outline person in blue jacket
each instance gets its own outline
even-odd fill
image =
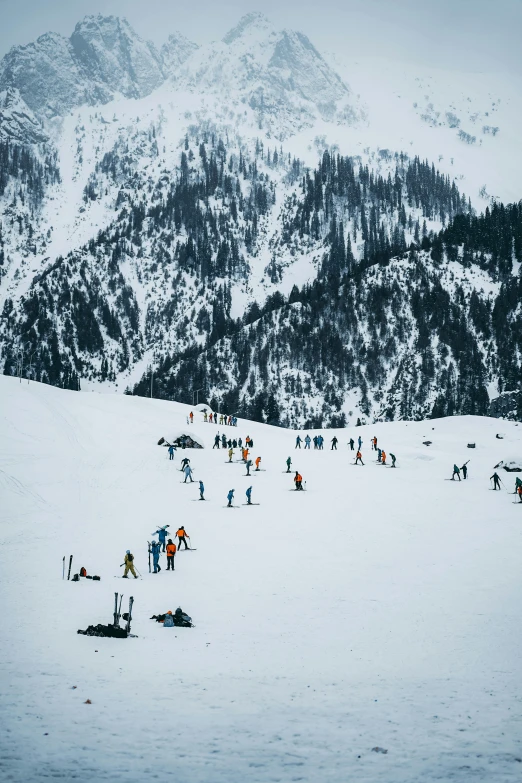
[[[204,489],[205,491],[204,485],[202,480],[199,480],[199,484],[200,500],[205,500],[204,495]]]
[[[184,473],[185,477],[183,484],[184,482],[185,484],[190,477],[191,484],[193,482],[192,475],[192,471],[191,466],[187,464],[184,469]]]
[[[246,490],[247,504],[250,505],[252,504],[251,497],[252,490],[252,486],[251,486]]]
[[[358,447],[360,451],[362,444],[362,439],[360,435],[358,438]]]
[[[159,560],[161,548],[160,542],[152,541],[150,547],[150,551],[153,556],[154,573],[158,573],[161,569],[159,565]]]
[[[233,489],[231,489],[228,493],[227,497],[228,501],[228,506],[226,507],[232,507],[232,502],[234,498],[234,494],[235,490]]]
[[[166,542],[167,532],[166,528],[162,527],[163,528],[160,528],[151,535],[158,535],[160,544],[162,547],[162,551],[165,552],[166,550]]]
[[[169,460],[174,460],[175,451],[176,451],[175,447],[172,445],[170,445],[168,449],[169,456]]]

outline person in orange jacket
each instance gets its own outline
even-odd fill
[[[246,463],[247,462],[249,455],[249,449],[247,448],[246,447],[243,451],[243,459]]]
[[[382,454],[381,459],[382,465],[386,465],[386,455],[387,457],[385,450],[382,450]]]
[[[177,530],[176,535],[179,539],[178,544],[179,550],[181,550],[181,544],[184,543],[185,545],[185,550],[189,548],[187,544],[186,537],[187,535],[184,526],[182,526]]]
[[[372,446],[373,450],[377,450],[377,438],[375,435],[372,440]]]
[[[522,503],[522,485],[519,485],[517,489],[517,490],[519,497],[519,502]]]
[[[175,570],[174,565],[174,559],[176,552],[176,546],[170,538],[166,547],[167,563],[167,570]]]
[[[365,465],[364,464],[362,460],[362,455],[360,450],[358,450],[356,456],[356,460],[354,464],[358,464],[359,461],[361,465]]]
[[[303,490],[302,483],[303,478],[302,478],[301,474],[297,471],[296,471],[294,479],[295,487],[296,490]]]
[[[256,471],[259,471],[260,469],[261,458],[262,457],[258,456],[255,461],[256,469]]]
[[[192,410],[189,415],[190,423],[193,424],[193,420],[194,416]]]

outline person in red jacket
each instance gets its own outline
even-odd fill
[[[303,479],[301,475],[298,471],[296,471],[294,479],[295,487],[296,490],[303,490],[302,483]]]
[[[358,450],[356,456],[356,460],[354,464],[358,464],[360,462],[361,465],[365,465],[364,464],[362,460],[362,455],[360,450]]]

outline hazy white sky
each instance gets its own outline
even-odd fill
[[[454,66],[460,69],[522,72],[522,0],[283,0],[227,0],[223,2],[175,0],[0,0],[0,57],[13,45],[27,43],[50,29],[69,36],[78,20],[88,13],[112,14],[126,17],[140,35],[161,45],[170,32],[178,30],[199,44],[218,39],[246,13],[254,10],[263,12],[279,26],[303,30],[320,50],[349,50],[358,55],[382,53],[399,59]]]

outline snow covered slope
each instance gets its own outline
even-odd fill
[[[322,452],[294,451],[294,433],[241,420],[236,431],[196,421],[190,429],[206,450],[189,452],[196,478],[205,480],[207,503],[197,502],[197,485],[182,485],[179,470],[180,452],[172,464],[157,439],[187,428],[188,406],[139,398],[71,392],[0,377],[0,565],[3,614],[0,691],[0,770],[3,778],[24,783],[52,778],[137,781],[174,774],[183,783],[346,780],[415,783],[422,781],[519,781],[522,767],[519,608],[522,510],[506,492],[489,492],[493,464],[521,450],[522,431],[516,424],[502,422],[503,441],[496,439],[497,420],[469,417],[338,430],[339,449]],[[175,573],[148,574],[146,543],[158,524],[185,525],[197,552],[178,554]],[[135,596],[134,640],[112,640],[81,637],[75,632],[91,623],[111,621],[115,590]],[[241,463],[226,464],[225,451],[210,448],[216,432],[252,437],[264,470],[248,479]],[[147,618],[180,605],[194,618],[196,629],[165,629]],[[74,569],[101,574],[101,583],[61,581],[62,557],[74,553]],[[376,465],[368,448],[371,435],[398,458],[397,471]],[[124,552],[132,549],[142,580],[115,581]],[[306,481],[307,494],[292,492],[292,477],[283,472],[289,454]],[[365,467],[356,467],[345,443],[351,434],[362,436]],[[471,458],[467,482],[449,482],[452,465]],[[238,508],[224,509],[229,488],[235,488]],[[245,489],[251,484],[256,507],[243,507]],[[502,472],[504,483],[511,492],[515,476]]]

